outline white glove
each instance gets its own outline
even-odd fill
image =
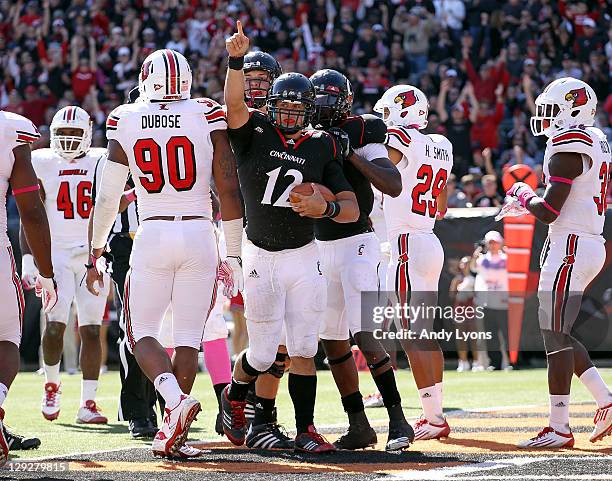
[[[506,199],[506,203],[504,204],[495,218],[495,221],[498,221],[506,217],[515,217],[524,215],[530,213],[527,209],[521,205],[520,201],[516,198],[509,195]]]
[[[217,278],[224,284],[223,294],[229,298],[235,297],[238,293],[243,290],[244,283],[241,257],[229,256],[219,265]]]
[[[26,290],[30,290],[35,288],[36,280],[39,273],[38,269],[35,265],[33,256],[30,254],[24,254],[22,257],[22,274],[21,278],[23,287]]]
[[[35,285],[36,296],[41,297],[43,310],[47,314],[55,307],[58,301],[57,284],[54,278],[48,278],[44,277],[39,274],[37,277]]]

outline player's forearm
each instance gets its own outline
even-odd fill
[[[20,225],[19,235],[20,249],[22,253],[22,255],[31,254],[31,251],[28,243],[27,240],[23,226],[23,224]]]
[[[31,253],[35,259],[38,269],[42,276],[49,278],[53,276],[53,268],[51,260],[51,239],[48,221],[45,209],[37,193],[31,195],[33,201],[29,202],[18,202],[22,230],[24,237],[22,245],[26,247],[22,254]]]
[[[540,197],[535,197],[530,200],[526,206],[527,210],[537,218],[540,221],[545,224],[550,224],[555,221],[559,214],[559,211],[555,209],[547,203],[545,199]]]
[[[359,217],[359,206],[355,194],[352,192],[339,192],[336,197],[337,198],[336,202],[340,208],[339,214],[333,218],[334,221],[340,223],[349,223],[356,222]]]
[[[398,197],[402,190],[402,182],[400,173],[394,165],[387,159],[377,159],[369,161],[354,152],[347,158],[378,190],[392,197]]]
[[[129,172],[129,168],[125,165],[112,161],[110,158],[104,168],[98,196],[93,216],[92,238],[91,247],[96,250],[104,247],[109,234],[118,212],[124,186],[127,180]]]

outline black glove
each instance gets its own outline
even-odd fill
[[[338,156],[342,161],[351,155],[352,151],[350,144],[350,140],[348,134],[343,130],[337,127],[332,127],[327,131],[334,139],[336,143],[336,147],[338,151]]]

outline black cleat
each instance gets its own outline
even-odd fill
[[[31,438],[26,438],[28,437],[18,435],[10,431],[5,425],[1,425],[3,430],[5,439],[9,449],[9,451],[28,450],[40,448],[39,447],[41,443],[40,439],[35,437]]]
[[[363,449],[369,447],[374,447],[377,443],[377,437],[376,433],[372,427],[368,425],[363,425],[355,424],[349,426],[348,430],[337,440],[333,443],[336,448],[340,450],[352,450]]]
[[[391,452],[400,451],[409,447],[410,444],[414,442],[415,435],[412,426],[405,420],[400,421],[391,421],[389,424],[389,428],[388,439],[385,448],[386,452]]]
[[[249,448],[268,449],[294,449],[295,445],[294,440],[288,437],[283,427],[275,423],[266,423],[268,424],[255,425],[251,424],[246,435],[246,444]]]
[[[222,436],[225,434],[223,428],[223,418],[222,411],[219,411],[216,417],[215,426],[215,431],[218,435]]]
[[[223,431],[230,441],[235,445],[240,446],[244,444],[246,431],[246,422],[244,414],[244,408],[246,403],[243,401],[230,401],[227,395],[230,387],[228,384],[224,389],[221,395],[221,400],[223,416]]]
[[[129,431],[133,439],[153,439],[155,436],[158,430],[157,428],[150,419],[141,418],[137,418],[129,421]]]

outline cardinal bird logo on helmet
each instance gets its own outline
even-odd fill
[[[395,103],[401,104],[402,109],[409,107],[415,104],[417,100],[414,90],[404,92],[400,93],[393,99]]]
[[[583,87],[578,89],[572,90],[565,95],[565,101],[573,101],[572,108],[579,107],[584,105],[588,102],[588,98],[586,90],[587,88]]]

